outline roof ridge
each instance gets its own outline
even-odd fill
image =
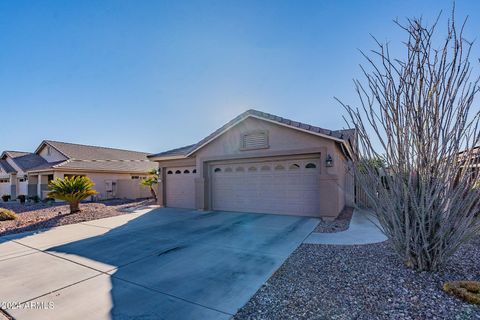
[[[53,140],[44,140],[45,143],[57,143],[70,145],[77,146],[89,147],[96,148],[107,149],[109,150],[124,151],[137,153],[146,154],[146,155],[151,154],[151,153],[140,151],[124,149],[109,147],[102,146],[96,145],[92,145],[76,143],[68,142]]]

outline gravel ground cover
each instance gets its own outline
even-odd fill
[[[414,271],[405,267],[387,242],[377,244],[357,246],[301,245],[242,309],[235,315],[234,319],[403,319],[480,319],[480,306],[468,304],[443,292],[441,288],[445,281],[456,280],[480,280],[480,236],[461,248],[442,271],[434,273]]]
[[[0,236],[46,228],[104,218],[129,213],[121,210],[131,207],[146,205],[151,202],[148,200],[131,200],[115,199],[106,201],[81,203],[80,206],[81,211],[73,214],[69,214],[69,205],[62,203],[47,204],[43,203],[30,203],[22,204],[13,202],[5,203],[0,203],[0,207],[6,208],[17,213],[19,217],[15,220],[5,221],[0,221]]]
[[[314,232],[323,233],[332,233],[344,231],[349,228],[350,221],[352,217],[354,209],[350,207],[346,207],[335,220],[331,221],[327,221],[321,220]]]

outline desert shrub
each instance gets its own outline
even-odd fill
[[[87,177],[83,176],[74,176],[72,177],[66,177],[63,179],[57,178],[49,183],[50,192],[48,193],[48,197],[68,202],[70,206],[70,213],[74,213],[80,211],[79,205],[80,201],[97,194],[97,191],[93,189],[95,184]]]
[[[480,232],[480,222],[477,215],[480,210],[479,193],[472,189],[472,182],[480,180],[480,170],[476,169],[480,153],[480,114],[473,104],[474,98],[480,89],[478,77],[470,79],[470,75],[477,73],[469,56],[472,44],[464,38],[464,24],[456,25],[453,12],[448,24],[445,38],[437,35],[437,22],[428,27],[422,19],[408,19],[405,25],[398,24],[406,33],[403,56],[394,57],[387,44],[377,42],[378,48],[368,57],[366,53],[367,65],[362,67],[365,81],[355,80],[355,89],[359,97],[358,106],[343,105],[348,113],[349,122],[358,136],[352,143],[353,169],[357,186],[364,191],[381,226],[397,253],[408,267],[418,270],[439,270],[461,245],[469,241]]]
[[[35,195],[36,196],[30,196],[29,195],[28,200],[35,203],[38,203],[40,200],[39,196]]]
[[[450,282],[446,282],[443,287],[444,291],[457,297],[469,303],[474,304],[480,304],[480,282],[476,281],[454,281]]]
[[[12,211],[4,208],[0,208],[0,221],[13,220],[17,219],[17,215]]]
[[[26,196],[24,195],[20,195],[16,198],[21,202],[19,203],[25,203],[26,199]]]

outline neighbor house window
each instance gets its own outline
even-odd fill
[[[138,176],[131,176],[131,179],[136,180],[141,178]]]
[[[221,172],[221,168],[215,168],[214,171],[216,173]]]
[[[184,170],[183,174],[184,172],[184,174],[188,174],[191,172],[188,170]]]
[[[51,147],[49,146],[47,146],[47,155],[49,155],[50,157],[51,153]]]
[[[176,174],[181,174],[181,171],[180,170],[176,170],[175,173]]]
[[[313,163],[309,163],[304,167],[308,169],[311,168],[316,168],[316,165]]]
[[[268,148],[268,135],[267,131],[260,130],[262,131],[254,131],[242,134],[241,139],[241,144],[240,149],[243,150],[250,150],[257,149]]]
[[[166,173],[168,174],[172,174],[174,173],[170,170]]]
[[[195,174],[197,173],[196,169],[193,169],[192,173]]]

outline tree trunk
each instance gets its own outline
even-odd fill
[[[155,202],[156,203],[157,201],[157,197],[154,189],[151,185],[150,190],[150,191]]]
[[[69,203],[70,207],[70,214],[72,214],[80,211],[79,207],[79,203],[78,201],[74,201]]]

